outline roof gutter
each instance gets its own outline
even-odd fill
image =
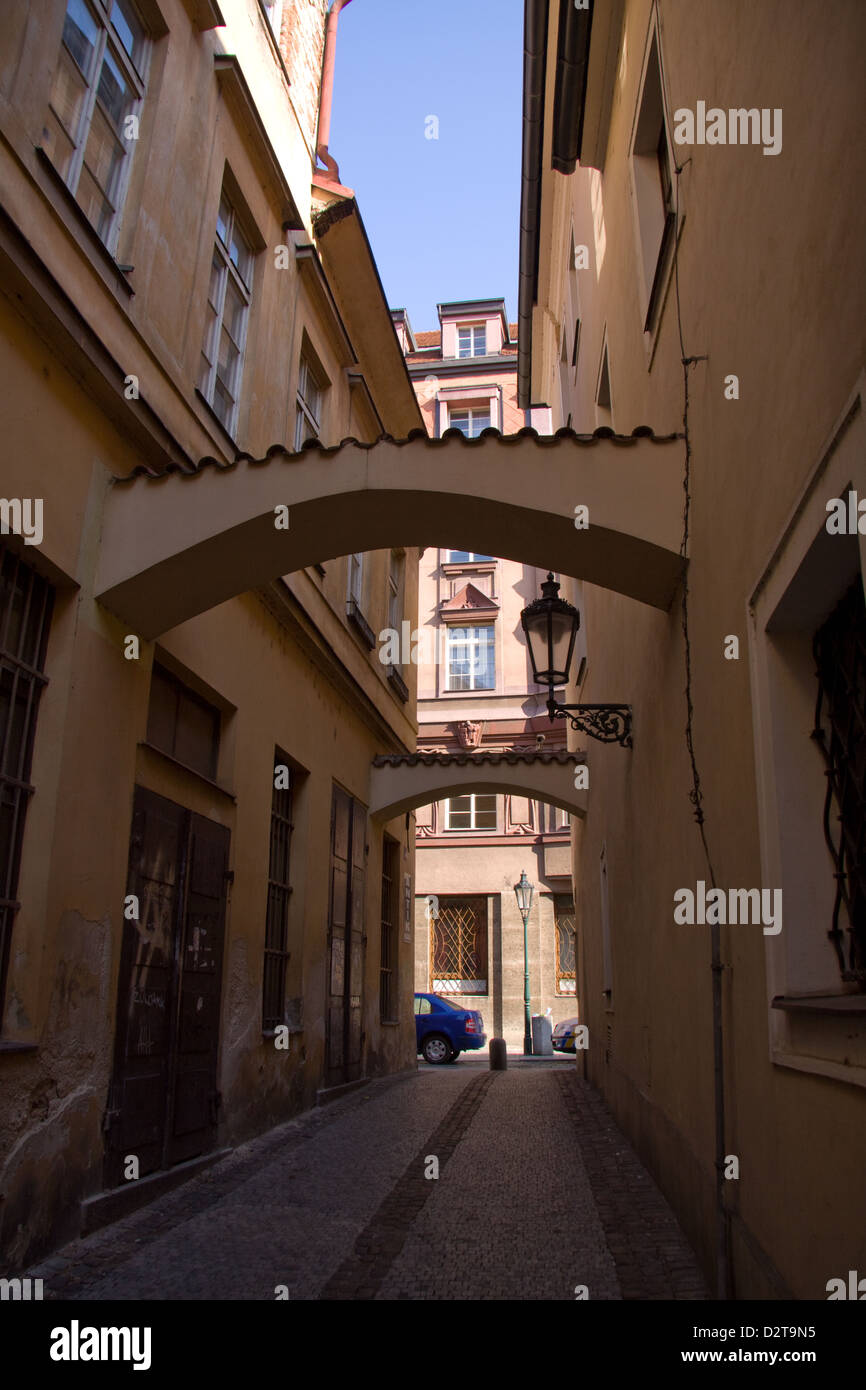
[[[537,294],[544,104],[548,19],[548,0],[525,0],[524,25],[523,134],[520,225],[518,311],[518,407],[527,410],[531,403],[532,314]]]
[[[562,3],[560,9],[556,64],[553,121],[552,168],[565,176],[575,171],[582,144],[593,8],[579,9],[569,3]]]

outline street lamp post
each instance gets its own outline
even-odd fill
[[[521,612],[521,622],[526,636],[535,684],[547,685],[549,692],[547,707],[551,723],[557,718],[569,719],[571,727],[600,741],[628,747],[632,746],[632,711],[630,706],[614,704],[564,704],[554,699],[554,688],[567,685],[580,619],[578,610],[559,596],[559,583],[555,581],[552,572],[548,572],[547,579],[542,585],[542,595]]]
[[[530,1014],[530,985],[528,959],[527,925],[534,891],[533,884],[527,879],[526,872],[522,869],[520,878],[514,889],[523,922],[524,980],[524,1056],[532,1056],[532,1044]]]

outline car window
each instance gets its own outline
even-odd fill
[[[444,1009],[449,1009],[453,1011],[462,1013],[466,1012],[463,1006],[455,1003],[441,996],[437,996],[437,1005]]]
[[[432,1011],[431,1001],[425,997],[415,999],[415,1010],[416,1014],[426,1015],[431,1013]]]

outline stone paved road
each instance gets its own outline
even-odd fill
[[[589,1299],[706,1298],[703,1280],[675,1218],[596,1093],[576,1077],[573,1061],[510,1062],[507,1073],[490,1073],[484,1060],[465,1058],[450,1068],[421,1065],[415,1074],[377,1082],[243,1146],[192,1181],[115,1225],[71,1245],[27,1274],[44,1280],[46,1299],[190,1299],[271,1300],[284,1284],[291,1299],[574,1300],[576,1286],[585,1285]],[[425,1177],[436,1159],[439,1178]]]

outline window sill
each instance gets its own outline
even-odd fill
[[[34,1053],[38,1051],[38,1044],[34,1043],[28,1043],[11,1040],[0,1040],[0,1055],[7,1054],[23,1054]]]
[[[772,1001],[772,1008],[792,1013],[804,1013],[816,1015],[849,1016],[866,1016],[866,993],[853,994],[797,997],[776,996]]]
[[[380,1026],[387,1028],[396,1028],[400,1026],[399,1020],[384,1020],[380,1019]]]
[[[60,195],[68,211],[72,214],[79,229],[85,236],[91,249],[95,252],[105,268],[111,271],[117,283],[129,298],[133,297],[135,292],[126,278],[133,268],[124,271],[115,259],[77,202],[74,196],[42,146],[37,144],[35,151],[40,164],[48,176],[54,188]]]
[[[206,775],[184,763],[146,740],[141,740],[138,744],[139,748],[145,749],[178,770],[192,777],[234,804],[237,800],[236,795]]]
[[[403,703],[407,703],[409,698],[409,691],[398,669],[392,666],[388,668],[387,675],[387,680]]]
[[[368,650],[374,650],[376,643],[375,635],[361,612],[356,600],[348,599],[346,605],[347,619],[350,626],[354,628],[356,633]]]
[[[240,452],[239,446],[201,390],[196,386],[194,390],[195,397],[206,410],[210,419],[217,427],[224,439],[228,441],[235,456]]]

